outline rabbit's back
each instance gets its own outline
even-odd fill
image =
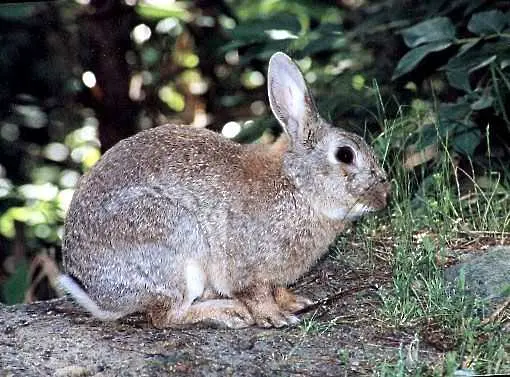
[[[284,186],[288,183],[282,172],[281,152],[260,146],[236,144],[210,131],[193,129],[181,126],[167,125],[148,130],[120,142],[106,153],[91,171],[83,177],[73,198],[65,224],[64,245],[65,255],[82,254],[102,248],[119,249],[118,244],[148,242],[163,235],[173,223],[177,211],[186,210],[207,233],[220,232],[225,224],[239,219],[239,223],[252,224],[244,219],[255,220],[264,218],[288,190]]]
[[[200,183],[200,179],[207,180],[209,185],[219,181],[225,184],[225,177],[231,174],[236,178],[240,178],[242,166],[241,162],[246,156],[245,146],[233,142],[213,132],[203,129],[193,129],[189,127],[173,125],[165,125],[141,132],[127,139],[121,141],[106,153],[91,171],[83,179],[77,192],[86,191],[88,187],[93,187],[95,193],[102,194],[116,189],[120,187],[142,185],[154,185],[170,183]]]

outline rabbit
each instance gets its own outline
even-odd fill
[[[281,327],[299,322],[296,313],[313,303],[308,298],[296,295],[286,288],[309,270],[348,223],[365,214],[385,208],[389,192],[389,183],[372,150],[360,136],[332,126],[319,115],[311,93],[299,68],[285,53],[277,52],[270,59],[268,71],[268,90],[270,107],[283,129],[282,139],[270,146],[255,144],[239,144],[209,130],[176,125],[163,125],[143,131],[121,141],[106,152],[94,167],[80,179],[65,220],[62,251],[64,271],[57,277],[58,285],[86,310],[101,321],[115,320],[134,312],[144,312],[154,327],[162,328],[200,325],[239,328],[255,325],[262,327]]]

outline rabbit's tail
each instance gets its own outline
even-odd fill
[[[73,299],[81,306],[95,317],[104,321],[112,321],[120,318],[130,313],[122,312],[113,312],[104,310],[100,308],[73,277],[62,273],[59,269],[55,260],[45,253],[41,253],[34,258],[32,266],[32,270],[41,267],[45,276],[49,279],[50,283],[57,293],[62,295],[66,293],[70,294]]]
[[[118,312],[113,312],[101,309],[86,292],[71,276],[64,274],[60,274],[56,279],[57,286],[65,292],[71,295],[76,302],[96,318],[105,321],[112,321],[120,318],[126,315],[126,313]]]

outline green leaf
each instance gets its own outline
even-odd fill
[[[486,57],[484,60],[478,62],[478,64],[473,65],[469,70],[470,73],[474,71],[489,65],[496,60],[497,56],[495,55],[494,55]]]
[[[143,62],[145,64],[148,66],[152,66],[155,64],[159,63],[160,55],[160,51],[152,47],[148,47],[143,49],[140,54]]]
[[[467,19],[467,16],[471,14],[477,9],[481,7],[488,0],[472,0],[464,1],[466,0],[461,0],[456,3],[464,3],[466,4],[466,8],[465,8],[463,13],[464,19]]]
[[[479,43],[481,39],[477,39],[477,40],[469,42],[462,44],[457,55],[458,56],[460,56],[467,52],[472,48]]]
[[[253,125],[243,128],[239,134],[235,136],[234,140],[240,143],[251,143],[255,141],[261,137],[266,129],[268,129],[268,125],[272,120],[266,118],[261,120],[255,121]]]
[[[249,64],[254,59],[268,61],[275,51],[288,51],[290,42],[289,40],[273,40],[262,43],[256,44],[245,50],[245,52],[240,59],[240,65],[243,66]]]
[[[416,148],[419,150],[422,150],[429,146],[437,143],[438,141],[438,130],[432,125],[428,125],[423,128],[419,134],[419,138],[416,144]]]
[[[6,304],[11,305],[23,302],[25,294],[29,286],[28,277],[29,270],[27,260],[22,260],[16,267],[14,272],[7,280],[3,285],[2,289]]]
[[[488,94],[485,94],[482,96],[477,100],[471,104],[471,109],[476,110],[480,110],[485,109],[491,107],[494,101],[494,97]]]
[[[314,40],[310,41],[303,49],[301,52],[301,56],[307,56],[314,55],[320,52],[327,51],[333,51],[338,50],[344,48],[346,44],[344,36],[330,35],[326,35]]]
[[[441,123],[448,120],[453,121],[460,121],[464,119],[468,116],[471,111],[470,106],[465,97],[461,97],[457,103],[441,103],[439,107],[439,119]]]
[[[481,12],[473,14],[467,26],[468,30],[475,34],[480,35],[487,35],[501,32],[507,24],[507,19],[504,13],[499,10],[491,10],[489,11]]]
[[[454,70],[446,72],[447,79],[450,85],[455,88],[468,92],[472,91],[471,90],[471,86],[469,80],[469,72],[465,70]]]
[[[294,15],[288,14],[278,14],[266,19],[256,19],[239,24],[229,32],[234,41],[237,40],[253,42],[260,42],[272,40],[271,35],[266,32],[269,31],[285,31],[291,34],[298,35],[302,29],[298,19]]]
[[[15,4],[11,3],[5,4],[1,4],[0,9],[0,19],[17,20],[25,20],[35,16],[35,14],[42,9],[42,4],[37,4],[35,1],[34,3],[20,4]]]
[[[421,60],[430,53],[440,51],[445,49],[449,47],[452,43],[448,41],[438,42],[429,43],[425,45],[415,48],[409,51],[402,57],[397,66],[393,74],[392,79],[393,80],[409,72],[416,67]]]
[[[235,40],[225,44],[216,51],[216,55],[222,57],[225,53],[229,51],[238,49],[239,48],[253,44],[253,42],[252,41],[244,40]]]
[[[473,156],[474,152],[476,148],[480,143],[481,139],[481,132],[475,123],[469,120],[461,123],[458,123],[455,131],[455,135],[452,142],[455,150],[460,153],[464,154],[468,156]]]
[[[455,38],[455,29],[449,18],[445,17],[439,17],[424,21],[413,26],[403,30],[402,33],[404,41],[408,47],[413,48],[422,44],[433,42],[443,42],[448,41],[452,42]]]
[[[151,19],[158,20],[170,17],[174,17],[180,20],[186,21],[190,20],[190,12],[186,9],[187,5],[184,1],[177,1],[175,2],[156,2],[152,3],[138,2],[136,6],[136,12],[142,17],[147,19]]]
[[[510,47],[507,41],[499,41],[492,43],[484,43],[478,48],[472,48],[466,51],[460,52],[449,60],[447,64],[444,68],[448,71],[455,71],[459,70],[466,71],[470,73],[474,71],[487,66],[497,59],[503,59],[510,56]]]

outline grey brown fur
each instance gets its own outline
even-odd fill
[[[63,244],[64,265],[66,272],[81,282],[83,289],[66,275],[60,275],[60,284],[88,310],[100,319],[115,319],[136,311],[146,311],[155,326],[164,327],[206,323],[235,328],[256,324],[260,326],[281,326],[298,321],[293,314],[310,303],[308,299],[293,294],[284,287],[293,282],[312,266],[348,221],[385,206],[389,185],[371,150],[359,136],[331,127],[317,113],[312,97],[297,66],[284,53],[276,53],[270,61],[268,79],[271,107],[288,135],[273,146],[236,144],[213,132],[181,126],[167,125],[141,132],[111,148],[80,182],[67,215]],[[336,161],[339,147],[348,147],[353,153],[353,161]]]

